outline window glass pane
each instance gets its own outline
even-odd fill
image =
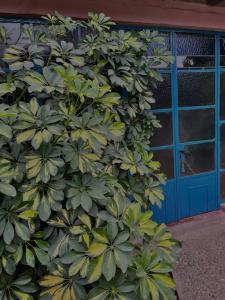
[[[184,142],[201,140],[205,140],[214,138],[215,134],[215,114],[214,109],[200,109],[196,110],[189,110],[179,111],[179,136],[180,142]]]
[[[220,154],[221,164],[221,168],[225,169],[225,124],[222,124],[220,128]]]
[[[221,78],[220,93],[220,115],[221,119],[225,119],[225,73],[221,73]]]
[[[221,200],[225,200],[225,173],[221,173],[220,178],[220,196]]]
[[[45,30],[46,26],[45,28],[44,24],[32,23],[25,23],[21,21],[22,22],[0,22],[0,26],[4,27],[6,30],[8,35],[7,42],[10,45],[15,44],[19,45],[23,45],[29,43],[29,39],[25,33],[26,29],[30,28],[34,31],[37,30],[41,31]]]
[[[196,34],[188,33],[178,33],[177,36],[177,54],[180,55],[214,55],[215,53],[215,39],[213,35]]]
[[[213,67],[215,64],[215,41],[214,36],[210,36],[197,34],[191,34],[181,33],[177,35],[177,67],[181,68],[186,67]]]
[[[215,77],[214,73],[198,73],[178,72],[178,98],[179,106],[191,106],[210,105],[215,103]]]
[[[171,106],[171,75],[169,74],[162,74],[163,80],[162,82],[158,82],[156,83],[156,87],[152,88],[153,96],[156,102],[153,105],[152,103],[152,107],[153,109],[162,108],[170,108]]]
[[[215,148],[214,143],[208,143],[206,144],[202,144],[190,145],[186,146],[184,151],[181,155],[180,162],[180,172],[182,176],[185,176],[204,172],[213,171],[215,168]]]
[[[214,67],[215,65],[215,57],[213,56],[195,56],[191,55],[193,56],[177,56],[177,68],[196,68],[201,67],[199,68],[208,67]]]
[[[4,41],[0,39],[0,66],[4,68],[5,64],[1,58],[2,58],[6,46],[15,45],[15,44],[21,46],[28,45],[30,44],[30,40],[28,36],[25,32],[28,28],[31,28],[34,33],[38,30],[38,31],[42,31],[46,30],[44,24],[34,23],[25,23],[22,19],[21,22],[0,22],[0,26],[6,29],[7,35],[6,41]]]
[[[157,146],[170,145],[173,143],[172,132],[172,113],[170,112],[166,112],[164,113],[157,113],[156,115],[157,119],[159,119],[162,126],[161,128],[154,129],[154,135],[151,139],[151,146]]]
[[[152,64],[152,67],[155,68],[168,68],[170,65],[165,62],[160,62],[160,65],[159,62],[157,59],[157,55],[156,57],[154,53],[154,48],[166,48],[166,50],[170,51],[171,48],[170,43],[170,33],[160,32],[156,35],[164,38],[164,46],[163,44],[155,43],[154,42],[150,44],[148,49],[147,54],[151,62],[151,57],[152,59],[152,63],[153,61],[156,62]]]
[[[170,42],[170,33],[166,32],[158,32],[157,35],[157,37],[162,37],[164,40],[164,44],[165,45],[161,44],[155,42],[151,43],[148,50],[148,54],[151,55],[153,54],[152,48],[153,49],[156,47],[167,48],[165,49],[169,50],[171,49]]]
[[[161,169],[164,174],[166,174],[167,178],[170,179],[174,178],[174,174],[173,157],[173,150],[171,149],[166,149],[164,150],[154,151],[154,160],[159,161],[161,164]]]

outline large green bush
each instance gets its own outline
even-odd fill
[[[149,30],[130,32],[110,28],[113,23],[103,15],[90,14],[88,21],[78,22],[58,15],[45,17],[46,30],[29,28],[25,30],[29,43],[8,46],[8,33],[1,27],[1,42],[6,45],[1,63],[0,104],[0,244],[0,300],[22,299],[88,300],[175,299],[175,283],[169,275],[179,246],[163,224],[159,225],[151,220],[152,213],[149,208],[153,204],[159,205],[163,199],[161,185],[164,181],[164,177],[150,150],[150,143],[154,128],[161,126],[149,109],[154,101],[151,89],[162,78],[155,68],[162,62],[171,63],[171,57],[163,46],[163,39]]]

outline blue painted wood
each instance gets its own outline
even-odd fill
[[[218,202],[216,190],[217,175],[215,171],[214,173],[205,175],[206,174],[202,174],[193,178],[192,176],[184,177],[179,180],[179,185],[178,190],[177,199],[179,199],[178,210],[178,219],[180,219],[191,216],[210,211],[214,210],[218,208]]]
[[[178,205],[176,194],[176,181],[174,180],[169,180],[166,185],[163,187],[165,195],[165,201],[162,202],[162,206],[160,209],[159,207],[155,205],[151,208],[154,214],[152,219],[160,223],[170,223],[175,222],[178,218]]]

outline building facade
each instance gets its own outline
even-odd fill
[[[57,12],[77,18],[86,18],[89,11],[96,12],[103,12],[119,23],[121,27],[137,29],[145,27],[156,29],[165,37],[166,44],[175,59],[171,66],[162,65],[160,69],[164,80],[154,92],[156,103],[153,107],[155,113],[162,123],[162,129],[158,129],[152,141],[152,148],[156,158],[161,162],[163,171],[167,174],[168,179],[165,189],[166,200],[161,209],[153,207],[157,220],[169,223],[198,214],[218,209],[225,198],[225,1],[213,0],[183,1],[169,0],[82,0],[78,1],[66,0],[62,1],[42,0],[8,0],[0,3],[0,13],[1,21],[12,33],[12,40],[24,39],[20,34],[20,27],[22,23],[33,23],[39,26],[40,15]]]

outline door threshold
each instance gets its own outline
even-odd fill
[[[218,210],[211,211],[209,212],[203,213],[193,216],[181,219],[181,220],[167,224],[168,227],[171,227],[176,225],[179,224],[195,221],[202,220],[212,217],[216,215],[225,215],[225,204],[222,204]]]

